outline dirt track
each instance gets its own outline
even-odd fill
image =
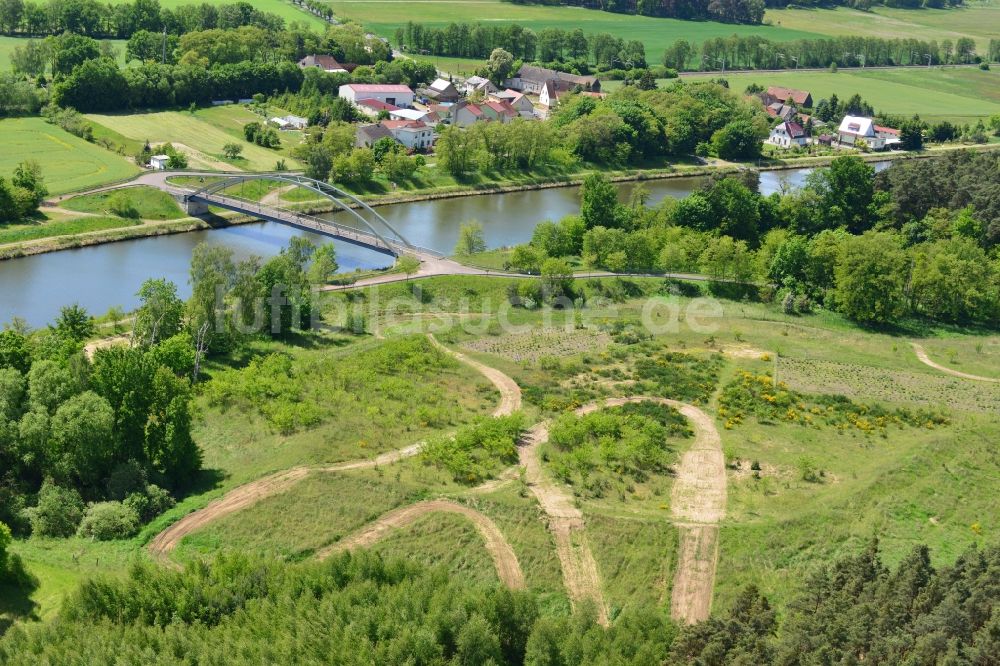
[[[910,342],[918,359],[926,365],[942,372],[956,377],[978,381],[993,383],[1000,383],[1000,379],[981,376],[962,372],[939,364],[930,359],[922,345],[914,342]]]
[[[515,553],[498,527],[489,517],[469,507],[447,500],[430,500],[410,505],[391,511],[352,535],[317,553],[320,560],[335,552],[370,546],[386,536],[390,531],[407,526],[423,516],[437,512],[449,513],[463,516],[472,522],[482,537],[487,551],[493,560],[499,578],[510,589],[523,589],[525,585],[523,573]]]
[[[151,556],[164,559],[185,536],[220,518],[244,509],[263,499],[283,492],[312,472],[336,472],[370,468],[389,464],[417,454],[422,446],[418,443],[399,450],[388,452],[373,458],[319,466],[301,466],[278,472],[235,488],[202,508],[185,516],[158,534],[148,546]],[[430,341],[437,347],[486,376],[501,392],[501,399],[494,412],[495,416],[509,415],[521,407],[521,392],[517,384],[505,374],[446,347],[429,334]]]

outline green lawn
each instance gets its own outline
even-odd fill
[[[415,3],[402,0],[371,2],[363,0],[330,0],[330,4],[338,18],[356,20],[377,34],[393,40],[395,29],[411,21],[441,28],[452,22],[520,23],[536,31],[549,27],[568,29],[580,27],[587,33],[609,32],[625,39],[637,39],[645,43],[647,59],[657,63],[664,49],[676,40],[682,38],[699,43],[709,38],[756,34],[775,40],[783,40],[816,37],[813,31],[766,26],[750,26],[634,16],[572,7],[557,7],[513,4],[496,0],[479,1],[427,0]]]
[[[139,172],[138,168],[123,157],[74,136],[40,118],[0,119],[0,175],[9,175],[19,162],[27,158],[40,162],[45,182],[53,195],[95,186],[129,177]]]
[[[89,216],[76,219],[34,221],[14,224],[0,224],[0,245],[28,241],[57,236],[72,235],[131,226],[141,223],[137,221],[117,217]]]
[[[61,206],[68,209],[86,213],[92,213],[112,215],[109,208],[112,197],[126,197],[139,214],[139,218],[162,220],[179,219],[186,216],[178,205],[176,200],[167,193],[152,187],[144,186],[140,186],[76,197],[62,202]]]
[[[763,86],[776,85],[810,90],[815,102],[836,93],[842,100],[857,92],[878,111],[908,117],[916,113],[926,120],[948,119],[953,122],[968,123],[1000,112],[1000,71],[983,71],[976,68],[909,69],[840,71],[836,73],[820,72],[742,73],[725,75],[732,90],[741,92],[752,82]],[[714,74],[684,76],[685,79],[712,78],[721,76]],[[609,82],[607,88],[613,89],[618,82]]]
[[[229,170],[249,170],[258,171],[273,170],[278,159],[284,159],[290,168],[298,167],[299,163],[288,156],[288,151],[301,140],[301,132],[281,132],[282,148],[278,150],[266,149],[245,141],[241,129],[246,123],[263,121],[262,117],[239,105],[198,109],[194,114],[187,111],[160,111],[144,113],[112,114],[88,114],[87,118],[98,125],[139,144],[148,141],[152,144],[170,142],[188,155],[190,168]],[[226,143],[237,143],[243,147],[242,157],[231,161],[223,155],[222,149]]]
[[[837,36],[844,35],[848,36],[892,38],[913,38],[927,41],[949,39],[953,42],[960,37],[971,37],[976,40],[978,53],[986,54],[989,38],[1000,38],[1000,4],[994,0],[983,2],[967,2],[962,8],[913,10],[883,7],[874,7],[867,12],[843,7],[832,9],[767,9],[765,20],[783,28]]]

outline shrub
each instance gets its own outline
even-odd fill
[[[452,437],[441,437],[427,443],[422,452],[423,462],[447,469],[456,482],[474,484],[491,477],[504,465],[514,464],[517,460],[516,446],[524,427],[523,414],[517,413],[509,416],[494,418],[482,418],[461,429]]]
[[[50,480],[46,480],[40,489],[36,506],[27,510],[33,533],[38,536],[68,537],[75,533],[83,515],[84,506],[79,494],[76,490],[68,488],[62,488]]]
[[[175,501],[168,491],[151,483],[145,487],[142,491],[129,494],[123,501],[124,505],[134,510],[138,516],[141,523],[146,523],[175,505]]]
[[[136,460],[129,460],[114,467],[107,482],[108,496],[115,500],[121,500],[132,493],[140,492],[145,488],[147,481],[146,473],[142,466]]]
[[[116,216],[129,219],[140,219],[140,212],[131,199],[127,191],[121,190],[112,195],[109,199],[109,211]]]
[[[139,525],[139,515],[133,507],[124,503],[115,501],[93,503],[88,509],[78,531],[79,536],[92,538],[100,541],[127,538],[137,533]]]

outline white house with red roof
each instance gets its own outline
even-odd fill
[[[413,91],[407,86],[399,84],[361,84],[354,83],[341,85],[338,92],[339,96],[348,100],[356,105],[362,100],[373,100],[397,107],[412,107],[415,95]]]
[[[805,147],[809,142],[809,138],[805,130],[800,124],[789,121],[785,121],[780,123],[773,128],[767,141],[769,143],[784,148]]]
[[[401,144],[411,150],[427,150],[432,148],[435,140],[435,132],[431,126],[421,121],[403,120],[387,120],[379,123],[391,132],[393,137]]]
[[[838,130],[837,139],[840,146],[866,148],[873,150],[883,150],[887,144],[887,134],[877,132],[875,124],[871,118],[847,115],[842,121]],[[884,130],[889,128],[881,128]]]

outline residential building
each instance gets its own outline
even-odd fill
[[[601,84],[597,77],[576,75],[540,67],[523,65],[514,76],[504,82],[505,86],[516,91],[532,94],[540,94],[546,83],[552,81],[555,89],[560,91],[571,90],[577,87],[590,91],[599,92]]]
[[[417,109],[397,109],[388,112],[391,120],[401,120],[422,121],[429,124],[433,124],[438,122],[436,115],[430,111]]]
[[[483,112],[485,118],[491,121],[498,121],[504,123],[509,123],[514,119],[519,117],[520,115],[508,102],[504,101],[489,100],[479,105]]]
[[[766,112],[773,118],[779,118],[784,121],[789,121],[796,117],[797,111],[796,106],[790,106],[782,102],[773,102],[765,107]]]
[[[479,76],[471,76],[461,86],[462,90],[466,95],[480,91],[487,95],[498,91],[497,87],[487,78]]]
[[[482,110],[479,105],[466,102],[461,102],[453,105],[450,109],[450,115],[451,123],[459,127],[467,127],[484,119],[484,115]]]
[[[435,103],[448,102],[457,102],[461,97],[461,95],[452,82],[442,78],[438,78],[428,86],[419,90],[419,92],[422,96]]]
[[[390,120],[379,123],[389,130],[397,141],[410,150],[428,150],[432,148],[435,140],[435,133],[432,127],[421,121],[399,120]]]
[[[397,107],[412,107],[414,100],[414,92],[407,86],[399,84],[347,84],[340,86],[338,95],[357,105],[360,100],[374,100]]]
[[[379,140],[386,137],[395,138],[390,130],[380,123],[373,123],[375,124],[359,125],[356,128],[355,147],[361,148],[364,147],[370,147]]]
[[[310,68],[317,68],[328,73],[348,73],[348,69],[337,61],[333,56],[327,55],[307,55],[299,61],[298,66],[303,69]]]
[[[848,115],[843,119],[838,129],[837,140],[841,146],[864,148],[875,150],[880,150],[886,147],[886,140],[884,136],[880,136],[876,133],[872,119],[863,117]]]
[[[508,103],[521,117],[531,119],[535,117],[535,111],[534,106],[530,100],[522,93],[509,89],[506,90],[490,93],[487,98],[494,101],[503,101]]]
[[[789,121],[785,121],[780,123],[772,129],[767,142],[783,148],[803,147],[809,143],[809,138],[803,127],[797,123]]]
[[[900,130],[884,126],[874,125],[873,128],[877,136],[882,137],[885,141],[885,146],[890,147],[900,143]]]
[[[761,99],[766,107],[776,102],[784,104],[791,100],[798,108],[812,108],[813,102],[811,94],[807,91],[776,86],[769,86],[765,92],[761,93]]]

